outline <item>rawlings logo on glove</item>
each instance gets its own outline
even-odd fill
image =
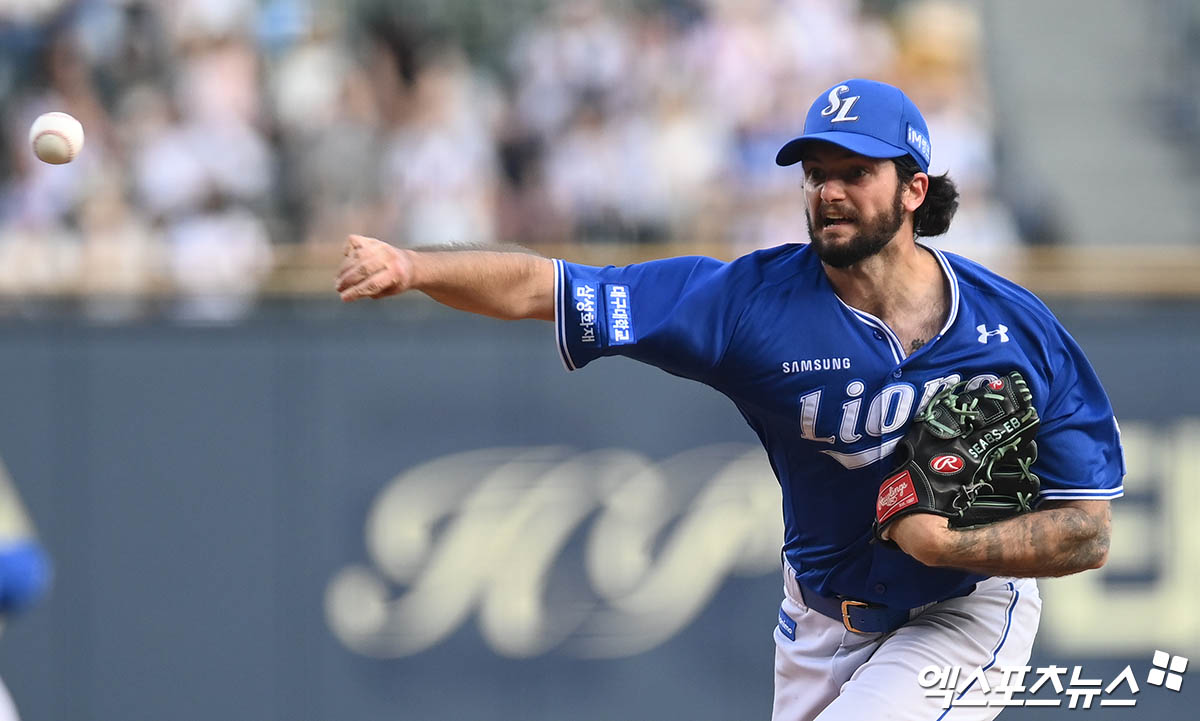
[[[1038,455],[1034,438],[1040,423],[1027,384],[1019,373],[1015,372],[968,392],[965,382],[939,392],[914,419],[914,423],[900,444],[898,467],[882,482],[877,498],[875,532],[878,539],[890,522],[908,513],[925,512],[948,517],[951,526],[961,528],[994,522],[1028,511],[1039,490],[1041,481],[1029,470]]]

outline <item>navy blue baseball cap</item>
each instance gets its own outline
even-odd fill
[[[786,143],[777,154],[776,164],[786,166],[801,162],[806,145],[816,141],[829,142],[864,156],[875,158],[892,158],[909,155],[916,161],[922,172],[928,172],[931,155],[931,147],[927,125],[916,105],[898,88],[884,83],[863,79],[850,79],[832,86],[815,101],[808,112],[802,135]]]

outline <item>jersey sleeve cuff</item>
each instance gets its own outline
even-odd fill
[[[560,357],[567,371],[574,371],[579,368],[572,358],[567,344],[566,327],[567,319],[564,305],[565,301],[565,268],[561,259],[553,259],[554,268],[555,328],[557,346]]]
[[[1042,489],[1038,497],[1039,501],[1052,500],[1110,500],[1124,496],[1123,485],[1110,489]]]

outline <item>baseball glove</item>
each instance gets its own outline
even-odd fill
[[[947,516],[952,527],[962,528],[995,522],[1030,510],[1040,488],[1040,480],[1029,470],[1038,455],[1034,438],[1040,423],[1028,386],[1020,374],[1015,372],[969,391],[963,382],[939,392],[915,417],[912,426],[903,439],[898,455],[900,463],[882,483],[877,497],[875,535],[878,540],[888,524],[908,513],[923,512]]]

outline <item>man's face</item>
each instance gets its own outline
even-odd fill
[[[893,162],[889,159],[869,158],[827,143],[814,143],[803,160],[809,236],[821,261],[834,268],[846,268],[880,252],[900,230],[904,220],[903,191]]]

